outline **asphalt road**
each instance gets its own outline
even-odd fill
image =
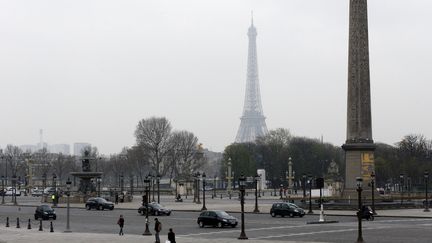
[[[307,224],[308,221],[318,221],[318,215],[308,216],[301,218],[283,218],[279,217],[273,218],[267,214],[246,214],[246,235],[252,239],[265,239],[277,242],[289,240],[296,241],[341,242],[354,242],[357,238],[357,221],[356,217],[340,216],[327,217],[326,220],[336,220],[340,223],[324,224]],[[400,218],[376,217],[374,222],[363,221],[363,237],[366,242],[431,242],[432,236],[432,219]],[[110,233],[116,234],[118,230],[116,223],[120,214],[125,216],[125,234],[143,234],[145,227],[145,217],[139,215],[136,210],[124,210],[116,209],[112,211],[102,211],[79,209],[71,209],[71,229],[75,232]],[[179,238],[183,236],[203,238],[231,238],[236,239],[240,233],[240,227],[219,229],[211,227],[199,228],[196,222],[199,212],[186,212],[174,211],[171,216],[158,216],[163,225],[163,230],[162,234],[166,234],[169,228],[173,228]],[[0,227],[5,227],[5,218],[9,216],[11,227],[16,227],[16,217],[20,218],[22,229],[26,230],[28,218],[32,219],[32,228],[38,227],[39,223],[33,220],[34,207],[0,206]],[[63,231],[66,226],[66,208],[56,208],[58,218],[54,222],[54,231]],[[44,230],[49,231],[49,221],[44,221]],[[150,229],[153,233],[153,215],[148,222],[152,222]],[[240,218],[240,214],[233,214],[236,218]]]

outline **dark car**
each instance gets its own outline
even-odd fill
[[[230,226],[233,228],[237,226],[238,222],[236,218],[230,215],[224,211],[216,210],[212,211],[205,211],[201,213],[197,220],[198,225],[202,228],[207,225],[208,225],[221,228],[225,226]]]
[[[86,203],[85,206],[87,210],[91,210],[93,208],[98,210],[102,210],[106,209],[113,210],[114,208],[114,203],[108,201],[103,198],[99,197],[95,197],[93,198],[89,198]]]
[[[51,218],[55,220],[56,220],[56,212],[48,205],[41,205],[36,208],[34,216],[35,220],[42,219],[46,220],[47,219]]]
[[[292,217],[296,216],[303,217],[305,214],[304,210],[293,203],[274,203],[271,208],[270,213],[272,217],[277,217],[275,216],[279,215],[282,217],[283,217],[287,216]]]
[[[154,215],[158,216],[161,215],[165,215],[169,216],[171,213],[171,209],[166,208],[160,204],[152,202],[153,203],[148,203],[149,216],[150,215]],[[146,205],[142,206],[138,209],[138,213],[142,214],[140,215],[145,215],[146,213]]]

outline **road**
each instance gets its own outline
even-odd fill
[[[326,220],[336,220],[340,223],[322,224],[307,224],[308,221],[318,221],[318,215],[307,215],[302,218],[283,218],[279,217],[273,218],[267,214],[246,214],[246,234],[251,239],[263,239],[281,242],[288,240],[295,241],[340,242],[354,242],[357,238],[357,221],[355,217],[347,216],[337,216],[327,217]],[[432,219],[376,217],[374,222],[363,221],[363,237],[366,242],[414,242],[429,242],[432,237]],[[73,208],[71,212],[71,229],[75,232],[108,233],[117,233],[118,229],[116,222],[121,213],[125,218],[125,234],[143,234],[145,227],[145,217],[139,215],[136,210],[118,209],[111,211],[99,211]],[[163,230],[162,234],[166,234],[169,228],[173,228],[178,238],[185,237],[195,237],[204,239],[231,238],[236,239],[240,233],[240,227],[222,229],[209,227],[199,228],[196,222],[199,212],[188,212],[174,211],[171,216],[158,216],[163,224]],[[0,206],[0,227],[4,227],[6,217],[10,218],[11,227],[15,227],[17,216],[21,222],[21,227],[26,228],[28,218],[32,219],[32,228],[38,227],[38,223],[33,220],[34,207]],[[66,208],[56,208],[58,219],[54,221],[54,231],[64,231],[66,224]],[[44,220],[44,230],[49,231],[49,222]],[[153,223],[154,216],[151,216],[149,222]],[[234,213],[233,216],[240,218],[239,214]]]

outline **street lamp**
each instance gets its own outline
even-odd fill
[[[213,181],[213,196],[211,197],[216,198],[216,188],[217,180],[217,176],[215,173]]]
[[[203,211],[207,210],[206,206],[205,205],[205,189],[206,183],[205,179],[206,181],[206,175],[204,171],[202,175],[203,193],[203,205],[201,210]]]
[[[258,208],[258,184],[260,180],[260,175],[256,174],[254,178],[255,184],[255,208],[253,212],[255,213],[259,213],[260,212]]]
[[[43,188],[42,193],[42,197],[41,201],[44,202],[45,202],[45,192],[46,184],[46,180],[47,176],[45,171],[42,176],[42,186]]]
[[[156,176],[157,188],[157,200],[159,204],[160,202],[160,181],[161,177],[159,173],[158,172]]]
[[[425,196],[426,198],[425,203],[425,207],[424,212],[430,212],[429,208],[428,195],[428,181],[429,173],[427,170],[424,172],[425,186]]]
[[[400,182],[401,198],[401,205],[403,204],[403,200],[404,184],[404,175],[402,172],[400,175]]]
[[[201,204],[200,199],[200,191],[199,193],[200,185],[199,187],[200,175],[202,175],[198,172],[196,172],[195,177],[196,197],[197,197],[196,204]]]
[[[97,180],[98,190],[98,197],[102,196],[101,195],[101,179],[102,181],[101,177],[97,177],[96,182]]]
[[[306,202],[306,178],[307,178],[306,174],[304,174],[302,175],[302,179],[303,195],[303,201]]]
[[[371,177],[372,197],[372,211],[374,215],[376,215],[375,206],[374,197],[375,191],[374,187],[375,189],[375,174],[372,170]]]
[[[57,177],[55,173],[52,174],[53,179],[52,181],[52,185],[54,189],[54,196],[52,202],[53,200],[53,206],[57,206],[56,199],[57,201],[57,194],[56,185],[56,181]]]
[[[123,195],[124,187],[124,179],[123,172],[120,176],[120,194]]]
[[[309,209],[308,214],[313,214],[312,207],[312,179],[313,179],[311,175],[308,175],[309,192]]]
[[[1,204],[5,204],[5,200],[4,199],[5,196],[4,185],[5,187],[4,182],[5,178],[2,174],[1,179],[2,189],[1,193],[2,191],[2,200]]]
[[[150,180],[148,176],[146,176],[144,180],[144,184],[146,195],[146,200],[145,204],[146,208],[146,225],[145,232],[141,235],[152,235],[150,231],[149,232],[148,217],[148,205],[150,189]]]
[[[66,230],[64,232],[68,233],[73,231],[70,230],[70,198],[71,182],[69,177],[66,183],[66,187],[67,203],[67,219]]]
[[[243,240],[248,239],[248,238],[245,233],[244,214],[244,198],[245,192],[246,178],[245,178],[242,173],[239,179],[239,183],[241,195],[241,233],[238,239]]]
[[[14,205],[17,205],[16,190],[16,179],[17,181],[16,175],[12,175],[12,194],[13,192],[12,196],[12,200]]]
[[[361,199],[362,185],[363,180],[361,177],[357,177],[356,180],[357,184],[358,200],[358,210],[357,214],[358,220],[358,235],[357,242],[364,242],[362,236],[362,203]]]

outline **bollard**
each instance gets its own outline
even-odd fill
[[[20,228],[20,222],[18,217],[17,219],[16,228]]]
[[[27,229],[31,229],[31,219],[28,219],[28,225]]]
[[[220,199],[222,199],[222,192],[220,195]]]
[[[50,232],[54,232],[53,226],[53,222],[51,220],[50,225]]]
[[[39,231],[43,231],[42,223],[42,219],[40,220]]]
[[[6,220],[6,227],[9,227],[9,217],[7,217]]]

